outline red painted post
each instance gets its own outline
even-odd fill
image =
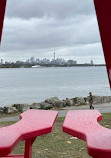
[[[111,0],[94,0],[95,7],[97,16],[98,23],[100,32],[101,38],[104,54],[107,70],[108,77],[109,79],[110,87],[111,89]]]
[[[0,42],[1,44],[1,40],[2,34],[3,24],[5,12],[6,4],[7,0],[0,0]]]
[[[36,138],[32,138],[25,141],[25,149],[24,158],[32,158],[32,148],[33,142],[34,142]]]

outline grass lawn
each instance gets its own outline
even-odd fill
[[[75,138],[70,135],[66,134],[62,132],[62,126],[64,119],[65,118],[59,118],[57,119],[52,132],[49,134],[41,136],[37,138],[33,145],[33,158],[88,158],[91,156],[88,156],[86,147],[86,143],[83,141]],[[111,128],[111,113],[107,114],[103,114],[103,119],[104,120],[100,121],[100,124],[104,126],[104,127]],[[24,142],[21,142],[16,148],[14,151],[14,153],[19,154],[24,152]],[[15,122],[7,122],[3,123],[0,123],[0,127],[2,127],[11,124]]]

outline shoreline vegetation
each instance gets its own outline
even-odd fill
[[[70,98],[68,98],[61,100],[57,97],[49,98],[45,99],[43,102],[37,103],[33,103],[29,105],[30,104],[15,104],[8,106],[0,107],[0,112],[1,116],[3,114],[14,114],[23,112],[29,109],[45,109],[43,110],[58,109],[56,108],[60,109],[64,107],[71,106],[75,106],[88,105],[89,103],[89,96],[87,97],[77,97],[69,99]],[[111,96],[93,96],[94,104],[102,103],[106,103],[111,102]]]

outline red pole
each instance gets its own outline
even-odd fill
[[[0,45],[1,43],[2,31],[3,27],[4,15],[5,15],[6,1],[8,0],[0,0]]]
[[[95,7],[97,16],[98,23],[100,32],[101,38],[104,54],[107,70],[108,77],[109,79],[110,87],[111,89],[111,0],[94,0]]]
[[[32,148],[33,142],[34,142],[36,138],[31,138],[25,141],[25,149],[24,158],[32,158]]]

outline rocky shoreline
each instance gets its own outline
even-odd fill
[[[28,104],[14,104],[11,106],[0,107],[0,114],[10,114],[14,113],[23,112],[29,109],[47,109],[45,110],[56,108],[62,108],[68,106],[73,106],[88,105],[89,103],[89,97],[80,97],[70,98],[72,99],[67,98],[63,100],[59,100],[58,97],[52,97],[54,98],[49,98],[42,102],[38,103],[34,103],[30,105]],[[94,104],[102,103],[106,103],[111,102],[111,96],[93,96]]]

